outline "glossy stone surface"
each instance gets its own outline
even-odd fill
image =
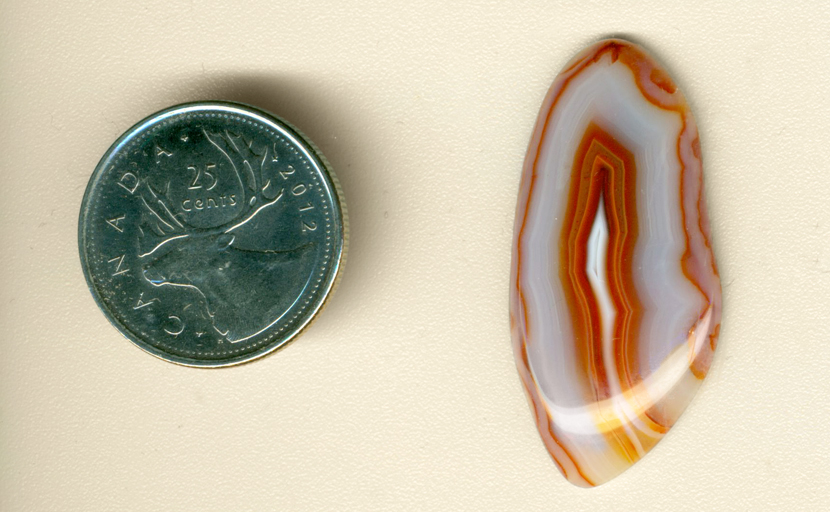
[[[580,54],[556,78],[541,109],[524,164],[515,224],[511,289],[511,326],[517,366],[544,444],[566,478],[578,486],[594,486],[609,481],[640,459],[666,434],[687,406],[709,369],[720,325],[721,288],[710,240],[703,188],[699,138],[688,104],[667,73],[639,47],[623,40],[602,40]]]

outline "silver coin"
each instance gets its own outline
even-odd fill
[[[272,352],[297,336],[319,314],[335,285],[345,257],[347,228],[345,208],[335,178],[319,151],[295,129],[278,118],[248,106],[223,102],[202,102],[176,106],[150,116],[126,132],[105,154],[90,179],[80,211],[79,242],[82,266],[91,291],[102,311],[124,336],[149,353],[169,361],[189,366],[218,367],[245,362]]]

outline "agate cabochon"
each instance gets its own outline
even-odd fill
[[[564,476],[573,484],[590,487],[609,481],[639,460],[666,434],[689,403],[710,367],[720,325],[721,288],[711,244],[703,190],[700,146],[696,124],[684,97],[667,73],[642,48],[623,40],[602,40],[578,55],[556,78],[542,106],[524,164],[515,225],[510,300],[512,338],[517,365],[542,440]]]

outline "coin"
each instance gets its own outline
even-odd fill
[[[128,339],[154,356],[187,366],[220,367],[249,361],[278,349],[299,335],[322,309],[335,286],[345,258],[347,229],[345,208],[335,176],[313,144],[284,120],[249,106],[225,102],[201,102],[175,106],[148,117],[123,134],[104,155],[92,175],[82,202],[79,223],[79,246],[82,265],[91,293],[111,323]]]

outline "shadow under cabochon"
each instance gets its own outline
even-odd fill
[[[643,49],[625,40],[602,40],[581,53],[557,76],[541,108],[524,164],[515,224],[510,296],[511,328],[517,366],[542,440],[563,475],[575,485],[592,487],[611,480],[639,460],[660,441],[689,404],[711,365],[720,325],[721,286],[711,244],[703,188],[700,144],[694,119],[684,97],[670,77]]]

